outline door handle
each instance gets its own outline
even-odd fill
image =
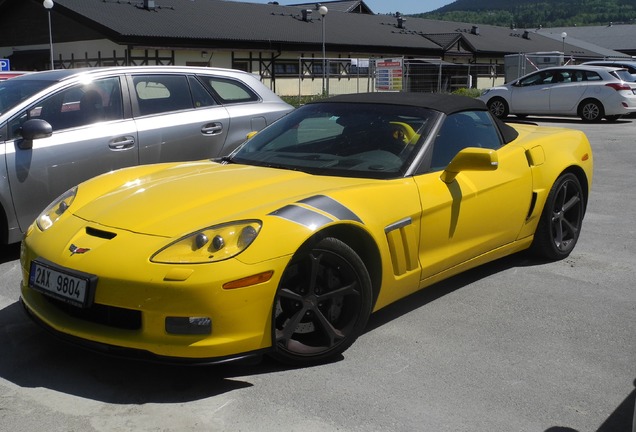
[[[201,132],[206,135],[214,135],[219,134],[221,133],[223,129],[223,125],[220,123],[214,122],[216,123],[211,123],[206,125],[201,128]]]
[[[129,149],[133,147],[135,143],[134,137],[130,136],[125,136],[123,137],[115,138],[109,143],[109,147],[111,150],[118,151]]]

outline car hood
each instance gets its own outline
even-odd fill
[[[302,172],[270,168],[231,164],[225,165],[212,162],[197,162],[182,164],[169,164],[150,172],[140,167],[113,173],[114,179],[97,178],[80,186],[77,200],[82,202],[72,212],[82,219],[110,227],[151,235],[170,237],[180,236],[214,224],[243,219],[260,218],[288,204],[313,195],[327,193],[333,190],[358,186],[375,180],[310,175]]]

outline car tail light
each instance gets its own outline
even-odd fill
[[[632,90],[630,86],[626,84],[622,83],[609,83],[605,85],[616,90],[617,91],[626,90],[631,92]]]

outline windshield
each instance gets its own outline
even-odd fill
[[[0,114],[6,112],[24,100],[25,100],[53,83],[51,81],[37,80],[23,80],[14,78],[0,82]]]
[[[232,161],[238,163],[297,170],[325,175],[379,178],[394,178],[402,175],[423,144],[434,121],[440,114],[435,111],[417,107],[394,105],[334,103],[315,103],[301,107],[281,119],[259,133],[241,147],[230,157]]]

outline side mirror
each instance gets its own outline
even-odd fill
[[[33,145],[33,140],[41,138],[50,137],[52,134],[52,125],[41,119],[31,119],[26,121],[25,121],[20,129],[22,140],[19,141],[18,146],[21,149],[31,149]]]
[[[441,180],[447,183],[451,183],[460,171],[492,171],[498,169],[498,156],[495,150],[471,147],[469,147],[460,151],[451,161],[441,175]]]

